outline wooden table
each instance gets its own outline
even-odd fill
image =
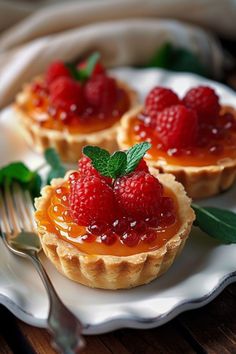
[[[107,334],[96,336],[86,336],[87,346],[83,354],[129,354],[133,353],[138,354],[170,354],[174,353],[181,354],[197,353],[201,354],[205,353],[214,354],[231,354],[236,353],[236,283],[227,287],[216,299],[206,306],[200,309],[186,312],[182,314],[167,324],[161,327],[149,330],[142,330],[124,329],[115,331]],[[55,352],[50,345],[50,337],[46,330],[29,326],[18,320],[8,311],[4,307],[0,307],[0,354],[35,354],[54,354]]]

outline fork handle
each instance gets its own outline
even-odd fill
[[[85,342],[81,334],[82,330],[82,326],[80,322],[66,307],[62,302],[56,292],[54,287],[51,282],[39,258],[37,253],[33,251],[29,255],[30,258],[43,282],[49,298],[49,312],[47,321],[48,329],[52,335],[53,339],[52,346],[53,344],[54,348],[65,354],[70,354],[79,353],[84,348]]]

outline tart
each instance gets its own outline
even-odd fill
[[[175,175],[176,179],[184,185],[188,195],[192,198],[203,198],[215,195],[227,189],[234,183],[236,176],[236,128],[235,111],[232,107],[220,106],[219,98],[211,87],[199,86],[189,90],[182,100],[171,90],[163,87],[156,87],[148,94],[144,106],[139,106],[126,113],[122,119],[118,135],[119,148],[126,149],[138,142],[145,141],[152,143],[152,147],[145,157],[148,165],[164,173],[171,173]]]
[[[195,215],[190,206],[190,200],[187,196],[182,185],[175,181],[174,175],[166,174],[159,174],[155,168],[149,171],[144,160],[134,159],[134,150],[126,152],[113,154],[110,158],[109,167],[111,172],[105,173],[104,161],[105,157],[104,150],[93,147],[84,150],[87,155],[82,157],[79,162],[79,171],[69,171],[64,178],[52,180],[51,185],[44,187],[41,196],[35,201],[36,211],[35,216],[39,235],[45,254],[60,272],[70,279],[90,287],[109,289],[131,288],[148,283],[168,270],[183,248],[189,234]],[[127,155],[128,167],[122,170],[120,161],[125,159]],[[94,166],[98,167],[97,171]]]
[[[26,84],[16,98],[15,109],[20,124],[21,130],[28,144],[38,152],[43,152],[46,148],[51,147],[55,148],[63,160],[69,162],[75,162],[81,154],[82,147],[87,144],[98,145],[112,151],[117,147],[116,136],[120,119],[123,114],[137,103],[137,94],[125,83],[109,76],[98,60],[98,56],[95,54],[86,61],[76,66],[71,64],[67,65],[59,61],[52,63],[45,74],[35,78],[31,83]]]

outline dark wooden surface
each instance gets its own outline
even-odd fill
[[[225,354],[232,354],[236,353],[236,283],[227,287],[216,299],[206,306],[202,308],[185,312],[167,324],[155,329],[147,330],[121,329],[107,334],[96,336],[86,336],[87,347],[84,351],[84,354],[159,354],[190,354],[194,353]],[[0,307],[0,354],[36,354],[56,354],[50,345],[50,336],[46,330],[32,327],[18,320],[3,307]]]

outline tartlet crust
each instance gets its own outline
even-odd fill
[[[151,169],[151,173],[159,179],[161,183],[172,190],[175,194],[177,198],[178,208],[181,225],[178,233],[171,238],[167,243],[157,250],[136,254],[130,256],[94,255],[83,253],[76,247],[70,243],[59,238],[56,234],[48,232],[45,229],[38,226],[38,232],[44,252],[57,269],[60,272],[69,278],[84,285],[94,288],[113,289],[131,288],[148,283],[167,271],[183,248],[190,232],[192,224],[195,218],[195,214],[191,208],[191,201],[187,196],[183,186],[175,180],[174,176],[169,174],[159,174],[156,169]],[[47,186],[42,189],[42,196],[35,200],[36,210],[40,211],[44,209],[54,189],[63,183],[65,179],[54,179],[49,187]],[[38,216],[36,212],[36,222]]]
[[[76,134],[71,134],[67,131],[60,131],[43,128],[31,117],[27,113],[24,109],[24,104],[29,98],[29,89],[32,84],[26,84],[21,92],[16,96],[16,100],[13,107],[19,122],[19,128],[28,145],[38,152],[41,153],[49,147],[55,148],[63,161],[72,163],[77,161],[81,155],[82,149],[86,145],[96,145],[108,150],[108,151],[112,152],[117,149],[118,146],[116,136],[117,138],[117,133],[120,122],[116,123],[109,128],[92,133]],[[116,79],[116,81],[119,87],[126,91],[129,97],[131,108],[135,106],[138,101],[137,93],[124,82]],[[34,80],[37,81],[39,77]]]
[[[145,160],[150,167],[157,169],[163,173],[170,173],[174,175],[179,182],[183,184],[189,196],[194,199],[210,197],[230,188],[236,179],[236,159],[223,159],[218,165],[212,165],[200,167],[182,166],[168,164],[164,165],[159,164],[158,161],[150,160]],[[143,106],[139,105],[126,113],[121,119],[117,137],[119,148],[124,149],[130,148],[128,132],[130,126],[137,115],[143,110]]]

